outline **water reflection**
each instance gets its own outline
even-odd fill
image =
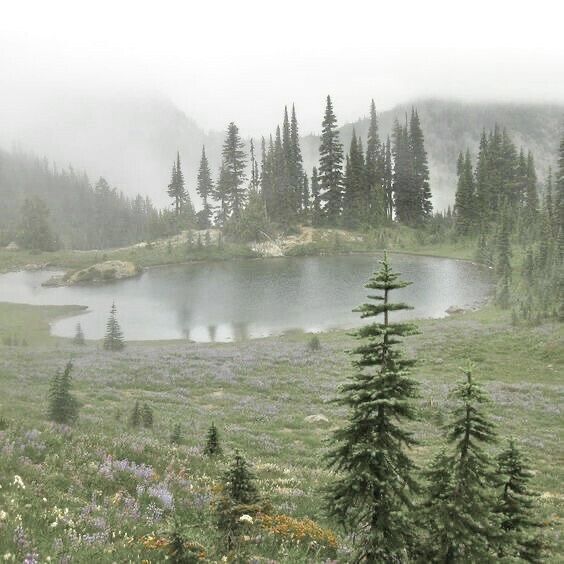
[[[370,275],[377,267],[378,255],[362,255],[296,258],[182,265],[148,270],[139,278],[104,286],[61,288],[43,288],[40,284],[52,274],[41,272],[20,272],[0,275],[0,300],[37,304],[80,304],[89,306],[89,312],[82,316],[59,320],[53,324],[52,333],[63,336],[73,336],[77,320],[81,322],[87,338],[102,338],[111,302],[115,300],[119,319],[127,339],[190,339],[198,342],[241,340],[275,334],[291,329],[310,331],[353,326],[359,323],[359,315],[350,311],[366,299],[367,290],[362,287]],[[435,258],[393,254],[392,263],[412,285],[400,291],[399,298],[414,306],[414,311],[401,313],[396,318],[443,316],[450,305],[471,306],[483,299],[490,289],[490,277],[488,271],[466,262]]]

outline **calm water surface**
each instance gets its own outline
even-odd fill
[[[75,304],[89,306],[84,314],[54,322],[51,329],[54,335],[69,337],[74,335],[76,323],[80,322],[87,339],[98,339],[103,337],[107,317],[112,301],[116,303],[119,321],[127,340],[190,339],[197,341],[225,341],[266,336],[290,330],[319,331],[334,328],[348,328],[359,324],[359,316],[350,310],[365,301],[367,291],[363,286],[373,271],[377,269],[381,254],[362,255],[230,261],[214,263],[198,263],[149,269],[138,278],[101,286],[81,286],[57,288],[45,288],[40,285],[54,273],[47,272],[17,272],[0,275],[0,301],[47,305]],[[491,291],[491,277],[488,270],[468,262],[437,258],[405,255],[391,255],[392,268],[401,272],[403,278],[414,284],[396,292],[396,297],[415,307],[412,311],[394,315],[396,319],[405,318],[443,317],[450,305],[466,307],[478,305]]]

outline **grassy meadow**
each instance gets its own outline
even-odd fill
[[[0,304],[0,334],[7,334],[15,328],[28,345],[0,346],[0,556],[19,563],[29,554],[39,562],[165,562],[167,552],[161,543],[173,514],[179,516],[194,547],[194,556],[211,562],[234,561],[219,542],[210,509],[219,480],[234,449],[240,449],[253,465],[261,494],[271,501],[272,513],[283,517],[247,524],[241,562],[346,562],[352,541],[322,515],[322,490],[329,477],[322,460],[326,440],[345,414],[329,402],[352,369],[347,351],[354,341],[342,330],[320,334],[321,350],[313,351],[308,348],[309,335],[293,333],[283,336],[229,344],[198,344],[185,341],[128,343],[124,352],[105,352],[98,341],[81,346],[48,335],[48,319],[70,313],[67,309]],[[564,390],[564,332],[561,324],[513,327],[507,314],[487,305],[483,310],[440,320],[420,321],[421,334],[405,340],[407,351],[419,360],[413,374],[420,383],[419,421],[412,427],[420,443],[411,454],[423,465],[442,443],[441,425],[447,419],[450,403],[448,392],[461,375],[459,367],[469,358],[477,364],[476,377],[483,383],[493,402],[490,411],[500,435],[499,449],[505,438],[514,437],[528,454],[535,473],[532,486],[539,492],[538,510],[553,548],[550,561],[557,562],[564,549],[562,536],[564,464],[561,409]],[[74,392],[81,405],[79,421],[71,428],[48,423],[46,416],[48,381],[71,358],[74,364]],[[136,400],[151,405],[155,416],[153,428],[131,429],[127,419]],[[207,430],[213,421],[218,427],[225,456],[210,460],[202,454]],[[172,445],[169,437],[176,423],[182,426],[181,444]]]

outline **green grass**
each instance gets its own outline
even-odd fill
[[[99,342],[76,348],[67,340],[48,337],[48,320],[66,312],[62,309],[0,304],[0,330],[15,326],[30,343],[29,347],[0,347],[0,415],[9,421],[9,428],[0,434],[0,506],[9,514],[0,528],[0,547],[14,553],[13,535],[19,513],[27,536],[43,558],[72,554],[76,561],[162,561],[163,553],[143,547],[142,536],[162,529],[165,524],[146,520],[152,498],[136,491],[142,481],[125,472],[116,472],[110,480],[99,471],[107,455],[149,465],[156,474],[149,485],[166,482],[175,497],[176,510],[188,525],[190,538],[202,544],[214,562],[223,556],[208,510],[200,507],[197,496],[210,496],[223,470],[226,460],[210,461],[200,455],[209,423],[216,422],[227,456],[239,447],[254,465],[261,491],[272,501],[274,510],[298,518],[310,517],[326,528],[334,528],[321,511],[321,489],[330,477],[320,460],[330,431],[342,422],[343,412],[328,402],[351,371],[350,359],[345,353],[353,341],[343,330],[320,334],[321,350],[308,351],[309,335],[296,332],[284,336],[233,344],[199,344],[183,342],[130,343],[124,352],[111,354],[102,350]],[[469,358],[477,364],[476,375],[493,399],[490,413],[498,428],[501,448],[504,438],[513,436],[529,455],[535,474],[533,485],[541,494],[538,510],[554,547],[551,562],[557,562],[563,548],[561,519],[564,515],[563,431],[560,411],[563,397],[564,335],[563,325],[548,323],[537,326],[512,327],[507,313],[488,306],[482,310],[446,319],[421,321],[421,334],[407,339],[405,349],[419,360],[413,375],[421,383],[419,406],[421,418],[413,428],[420,443],[412,455],[423,465],[443,442],[439,424],[448,417],[448,391],[460,377],[459,367]],[[72,431],[59,431],[45,420],[48,379],[72,357],[75,363],[74,390],[82,405],[80,419]],[[324,561],[330,552],[308,553],[305,547],[286,538],[284,547],[254,525],[253,536],[262,535],[260,543],[249,543],[249,553],[288,562]],[[156,412],[153,430],[129,429],[127,417],[135,401],[148,402]],[[102,516],[110,537],[95,546],[76,541],[76,535],[98,533]],[[185,440],[178,448],[169,444],[169,436],[175,423],[181,423]],[[306,416],[324,414],[329,423],[307,423]],[[23,478],[25,491],[12,483],[15,473]],[[132,499],[137,501],[141,516],[130,514]],[[63,546],[58,554],[52,545],[59,537]],[[94,494],[97,508],[89,513]],[[348,542],[340,535],[341,546]]]

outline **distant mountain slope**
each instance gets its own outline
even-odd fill
[[[564,125],[564,105],[493,103],[467,103],[435,99],[423,99],[406,104],[402,104],[378,115],[382,140],[391,132],[394,119],[404,120],[413,105],[417,107],[425,136],[426,148],[428,153],[434,202],[437,209],[442,209],[453,202],[456,185],[456,160],[459,152],[469,148],[475,157],[483,127],[490,130],[497,123],[508,130],[517,146],[532,151],[535,157],[539,181],[543,182],[550,166],[555,166],[560,134]],[[346,124],[341,129],[341,139],[348,149],[353,128],[365,141],[368,129],[368,119],[364,118],[353,124]],[[310,168],[316,162],[319,140],[318,136],[306,136],[302,142],[305,164]],[[338,114],[338,103],[335,108]]]
[[[10,115],[1,115],[0,146],[9,147],[15,139],[22,148],[56,161],[61,167],[72,163],[76,170],[85,170],[93,180],[103,175],[112,184],[131,196],[139,192],[148,195],[160,206],[167,204],[166,190],[175,153],[179,148],[183,160],[185,177],[194,202],[199,205],[195,190],[196,175],[202,145],[205,143],[213,176],[217,175],[224,132],[206,132],[168,99],[140,95],[135,97],[107,98],[93,96],[79,101],[71,98],[47,104],[41,111],[31,111],[27,121],[20,116],[16,125],[9,127]],[[554,164],[564,112],[564,105],[492,103],[467,103],[435,99],[421,99],[379,114],[381,137],[385,137],[391,131],[394,118],[403,119],[413,105],[417,106],[423,127],[430,163],[432,187],[436,209],[442,209],[453,202],[456,183],[455,168],[458,152],[468,147],[474,152],[477,148],[482,128],[491,129],[496,122],[508,129],[517,145],[532,150],[536,157],[539,180],[543,180],[549,166]],[[302,139],[303,161],[309,174],[317,160],[319,137],[310,134]],[[348,149],[353,126],[362,137],[366,137],[368,121],[365,117],[354,124],[345,124],[342,128],[342,140]],[[334,100],[337,117],[339,113],[339,100]],[[241,131],[245,133],[245,123],[239,123]],[[268,138],[269,130],[263,133]]]

